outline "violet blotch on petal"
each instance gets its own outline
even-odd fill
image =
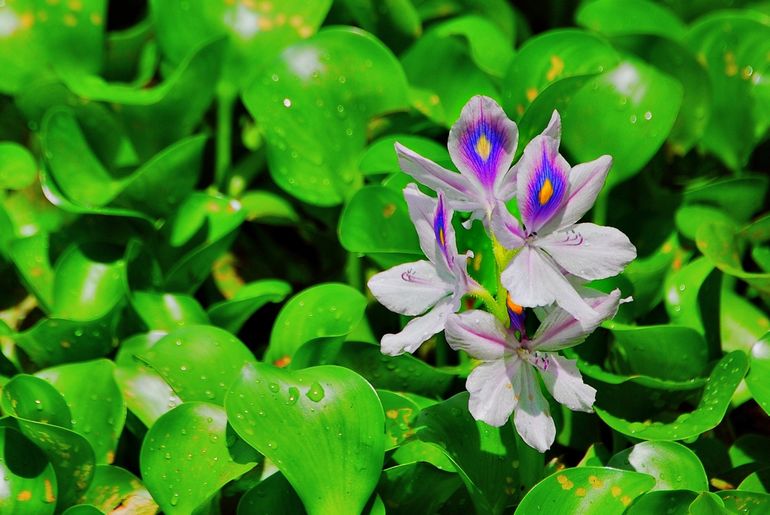
[[[399,144],[395,145],[401,169],[423,184],[444,194],[452,207],[457,210],[472,212],[471,219],[489,220],[498,202],[511,199],[516,191],[511,165],[518,141],[518,130],[515,123],[508,118],[500,106],[491,98],[484,96],[474,96],[466,103],[459,118],[452,127],[449,134],[448,147],[451,158],[460,173],[455,173],[440,166]]]
[[[415,184],[410,184],[404,190],[410,216],[416,228],[422,250],[428,259],[399,265],[375,275],[368,282],[369,289],[379,302],[390,310],[404,315],[415,316],[400,333],[384,335],[381,342],[381,352],[390,355],[398,355],[406,352],[413,353],[427,339],[444,329],[447,317],[460,309],[462,296],[479,286],[467,273],[467,254],[458,255],[454,230],[451,223],[453,214],[441,192],[436,200],[420,192]]]
[[[626,265],[636,257],[636,248],[622,232],[612,227],[604,227],[589,223],[576,223],[591,207],[603,185],[612,163],[610,156],[602,156],[593,161],[571,167],[559,153],[561,126],[559,114],[555,111],[547,128],[527,145],[520,160],[514,167],[517,189],[516,196],[524,227],[500,204],[492,219],[492,230],[499,243],[510,249],[519,249],[501,275],[502,282],[516,303],[529,307],[549,305],[554,302],[582,321],[591,322],[601,316],[577,292],[566,276],[570,275],[587,280],[602,279],[619,274]]]
[[[469,409],[474,418],[494,426],[503,426],[513,413],[515,428],[526,443],[541,452],[545,452],[554,441],[556,432],[547,401],[540,388],[537,376],[541,377],[550,394],[559,402],[573,410],[591,412],[596,393],[595,389],[584,383],[574,361],[561,357],[556,351],[579,344],[604,320],[612,318],[617,311],[620,300],[619,289],[607,294],[585,289],[586,302],[601,315],[595,322],[587,323],[580,321],[559,307],[551,307],[532,338],[519,337],[517,329],[505,327],[502,322],[486,311],[474,310],[448,316],[446,324],[446,340],[454,350],[462,350],[482,362],[468,376],[466,386],[470,394]]]

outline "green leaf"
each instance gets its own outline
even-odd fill
[[[695,453],[686,447],[675,442],[661,441],[657,442],[641,442],[614,455],[607,464],[608,467],[630,470],[648,474],[656,478],[655,490],[691,490],[698,491],[707,490],[709,486],[707,476],[702,464]]]
[[[711,180],[704,182],[698,181],[687,187],[684,192],[684,199],[687,204],[703,204],[716,207],[729,214],[738,222],[745,222],[764,206],[764,199],[770,183],[767,176],[755,174],[745,174],[741,177],[734,177]]]
[[[674,414],[670,413],[657,413],[653,410],[648,413],[649,419],[639,420],[641,413],[627,410],[617,403],[611,408],[604,403],[612,394],[608,388],[599,390],[599,397],[594,408],[597,414],[612,428],[622,433],[636,438],[648,440],[681,440],[696,436],[716,427],[724,417],[733,394],[746,373],[748,366],[746,355],[740,351],[735,351],[723,357],[710,374],[697,407],[689,413]],[[628,390],[624,395],[624,402],[628,405]]]
[[[557,29],[540,34],[528,40],[514,58],[503,81],[504,86],[502,92],[503,105],[508,114],[519,121],[531,105],[550,85],[568,78],[594,75],[610,69],[619,62],[618,54],[603,38],[582,30],[572,29]],[[545,118],[542,122],[542,126],[535,128],[532,133],[522,130],[522,145],[530,140],[545,127],[555,106],[551,103],[543,108]],[[579,83],[575,90],[583,83]],[[533,125],[528,122],[527,127]]]
[[[401,173],[397,155],[395,151],[395,143],[398,142],[426,158],[438,163],[446,163],[449,167],[451,162],[446,146],[440,144],[433,140],[424,137],[407,134],[397,134],[384,136],[371,143],[362,156],[359,166],[363,174],[368,175]]]
[[[5,189],[20,190],[26,188],[34,183],[37,175],[37,165],[33,157],[25,147],[13,142],[0,142],[0,190]]]
[[[239,376],[239,372],[244,365],[256,363],[255,358],[246,346],[232,334],[214,326],[190,325],[175,330],[166,335],[137,357],[150,366],[171,386],[176,394],[186,402],[193,401],[203,401],[221,405],[230,386]]]
[[[360,513],[378,482],[383,461],[384,443],[384,416],[380,402],[371,386],[354,372],[340,367],[322,366],[291,372],[263,364],[243,368],[241,376],[230,389],[225,403],[229,419],[240,436],[277,466],[296,490],[309,514],[334,513]]]
[[[766,468],[762,469],[751,473],[741,482],[737,489],[737,490],[741,491],[763,493],[768,494],[768,485],[770,485],[770,469]]]
[[[609,326],[615,339],[614,348],[618,353],[622,368],[629,374],[641,374],[666,380],[681,381],[702,375],[708,361],[708,349],[702,335],[690,327],[669,325],[649,326],[628,326],[613,322]],[[670,364],[672,359],[676,360],[677,366],[672,368]]]
[[[214,495],[228,482],[244,474],[255,466],[258,456],[253,451],[245,453],[236,448],[238,441],[237,436],[227,431],[227,418],[223,408],[212,404],[200,402],[186,402],[160,417],[148,432],[142,444],[140,462],[142,476],[149,491],[165,513],[170,515],[191,513]],[[180,467],[185,467],[181,474]]]
[[[343,4],[348,9],[358,25],[382,39],[388,46],[396,51],[402,50],[404,46],[420,36],[422,32],[421,20],[415,6],[411,0],[343,0]]]
[[[182,402],[176,393],[162,377],[150,367],[134,358],[151,348],[163,335],[162,333],[151,333],[147,334],[139,334],[127,339],[122,342],[115,360],[116,365],[115,378],[123,394],[127,408],[147,427],[151,427],[159,417]]]
[[[4,413],[15,417],[64,427],[68,429],[72,427],[72,419],[70,410],[62,394],[46,381],[26,374],[18,374],[4,386],[2,392],[2,407]]]
[[[699,494],[697,498],[692,502],[689,508],[689,513],[693,515],[727,515],[732,513],[725,508],[724,503],[720,497],[713,493],[705,491]]]
[[[707,338],[709,343],[710,357],[716,357],[720,349],[719,334],[719,310],[721,287],[721,275],[718,271],[714,273],[714,266],[706,259],[701,257],[694,260],[667,277],[664,285],[665,293],[664,299],[667,313],[673,324],[686,326],[696,330]]]
[[[371,118],[381,113],[403,108],[406,104],[406,84],[403,72],[395,58],[376,38],[359,30],[344,28],[329,28],[308,39],[290,46],[245,89],[243,98],[247,108],[264,130],[267,143],[267,157],[272,177],[279,186],[297,198],[312,205],[331,206],[339,204],[361,185],[361,176],[357,164],[366,141],[366,125]]]
[[[409,216],[408,209],[402,193],[387,187],[374,185],[365,187],[355,193],[345,207],[341,216],[338,229],[340,242],[344,248],[350,252],[363,253],[401,253],[422,256],[414,226]]]
[[[333,364],[346,367],[360,374],[375,387],[379,388],[411,392],[433,397],[443,394],[449,387],[454,379],[454,375],[446,371],[435,368],[409,354],[404,354],[397,356],[389,356],[382,354],[379,345],[369,343],[352,341],[340,342],[331,342],[325,339],[310,340],[295,352],[289,366],[294,369],[299,369],[317,365]]]
[[[155,515],[158,507],[149,492],[135,475],[122,468],[109,465],[96,465],[93,481],[88,489],[83,495],[80,501],[98,507],[100,512],[110,513],[122,509],[137,515]]]
[[[20,0],[12,5],[3,5],[3,19],[4,27],[3,34],[0,38],[0,66],[3,70],[3,79],[0,83],[0,91],[6,94],[17,94],[27,82],[44,69],[47,63],[46,49],[36,27],[40,22],[35,16],[33,10],[37,4],[34,0]]]
[[[133,291],[131,295],[131,304],[148,330],[169,332],[183,325],[196,324],[209,324],[209,317],[194,297],[182,294],[160,293],[141,291]]]
[[[512,425],[508,424],[500,428],[493,427],[473,419],[468,410],[468,393],[464,392],[435,405],[423,409],[418,416],[415,425],[417,429],[417,438],[438,447],[453,464],[466,487],[477,513],[502,513],[503,509],[518,499],[520,481],[518,469],[520,464]]]
[[[684,25],[671,11],[653,2],[645,0],[626,0],[620,3],[615,0],[599,0],[582,5],[575,16],[578,24],[595,31],[610,36],[620,36],[644,34],[655,35],[676,40],[680,39],[684,36],[686,29]]]
[[[284,305],[274,323],[269,345],[264,358],[265,362],[288,364],[298,348],[311,339],[337,337],[347,335],[358,325],[364,314],[366,299],[361,293],[347,285],[336,283],[326,283],[311,287],[295,295]]]
[[[750,360],[750,369],[749,373],[746,377],[746,382],[753,397],[766,413],[770,413],[770,386],[767,379],[770,373],[770,333],[767,333],[753,345],[751,349]]]
[[[287,225],[292,225],[300,222],[300,216],[290,202],[282,196],[268,191],[253,190],[245,193],[240,199],[241,204],[246,212],[246,220],[264,224]]]
[[[274,515],[304,513],[302,502],[291,485],[279,471],[263,480],[244,494],[238,504],[237,515],[251,515],[255,513],[261,513],[267,515]]]
[[[420,409],[414,401],[403,395],[386,390],[377,390],[385,415],[386,451],[396,448],[402,443],[414,434],[414,421]]]
[[[430,33],[442,38],[453,37],[463,37],[467,42],[471,56],[478,68],[490,75],[501,78],[503,77],[514,55],[511,43],[506,36],[492,21],[484,17],[475,15],[468,15],[454,18],[435,27]]]
[[[750,515],[760,515],[767,512],[770,508],[770,495],[762,493],[757,493],[745,492],[737,490],[724,490],[716,493],[722,499],[727,510],[732,513],[738,513]]]
[[[403,464],[384,469],[378,488],[378,492],[388,507],[388,513],[402,514],[425,513],[438,513],[447,500],[461,487],[462,483],[457,474],[443,471],[427,463],[421,462]]]
[[[750,13],[723,11],[702,17],[690,27],[686,39],[687,43],[707,70],[713,90],[712,118],[704,134],[701,145],[718,156],[728,167],[737,171],[745,165],[754,147],[770,125],[770,100],[766,87],[758,77],[764,76],[767,70],[766,54],[770,51],[770,27],[758,21]]]
[[[626,58],[615,68],[591,79],[578,91],[562,114],[564,143],[577,162],[589,161],[607,153],[613,157],[613,169],[608,176],[606,188],[632,177],[653,157],[668,136],[678,115],[683,93],[682,86],[675,80],[638,60]]]
[[[770,273],[748,272],[744,270],[739,251],[740,245],[739,237],[731,226],[715,223],[703,224],[698,230],[696,241],[698,248],[709,261],[726,274],[739,278],[763,293],[770,294]]]
[[[114,459],[119,437],[122,432],[126,417],[126,408],[120,391],[113,376],[115,366],[111,361],[103,359],[94,361],[64,365],[39,371],[36,375],[52,384],[63,396],[71,413],[72,429],[86,438],[94,450],[97,465],[111,463]],[[84,376],[88,378],[87,382],[83,380]]]
[[[544,479],[529,491],[515,511],[520,514],[537,513],[548,513],[557,510],[565,510],[571,513],[579,513],[587,515],[600,514],[604,515],[623,514],[628,506],[638,497],[655,486],[655,479],[647,474],[597,467],[580,467],[560,471]]]
[[[708,223],[720,223],[728,225],[735,225],[734,220],[728,215],[719,209],[700,204],[687,204],[680,207],[676,212],[675,219],[677,228],[681,234],[690,240],[695,240],[697,232],[701,225]]]
[[[56,507],[55,501],[57,496],[56,479],[53,468],[43,453],[37,447],[14,428],[8,426],[0,428],[0,471],[2,478],[0,493],[0,510],[11,515],[52,515]]]
[[[277,303],[282,302],[291,291],[291,286],[285,281],[266,279],[246,284],[238,290],[234,297],[214,304],[208,308],[208,314],[214,324],[234,334],[238,332],[246,321],[258,310],[268,302]]]
[[[688,490],[677,490],[667,491],[653,490],[642,495],[636,499],[633,503],[624,513],[626,515],[646,515],[654,513],[666,513],[670,515],[690,515],[689,508],[693,500],[697,498],[698,494]]]
[[[770,319],[764,312],[749,301],[729,290],[723,290],[720,326],[722,346],[725,351],[740,350],[750,355],[752,347],[770,328]]]
[[[69,362],[80,361],[102,357],[109,353],[113,348],[113,313],[109,313],[104,318],[88,321],[76,321],[57,318],[44,318],[29,329],[16,335],[14,339],[19,347],[23,349],[34,363],[40,367],[50,366]]]

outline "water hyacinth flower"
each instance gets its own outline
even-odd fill
[[[401,169],[423,184],[443,194],[454,209],[472,212],[471,220],[480,218],[488,221],[499,202],[511,199],[516,192],[511,166],[518,140],[518,129],[494,100],[485,96],[474,96],[465,105],[458,120],[450,130],[448,142],[450,157],[460,173],[448,170],[397,143],[395,146]]]
[[[576,290],[566,276],[570,275],[587,280],[602,279],[619,274],[626,265],[636,257],[636,249],[623,232],[611,227],[604,227],[589,223],[576,223],[592,206],[604,183],[612,162],[611,156],[602,156],[593,161],[571,167],[559,153],[561,125],[558,113],[554,112],[547,128],[527,145],[520,160],[513,168],[516,178],[516,198],[524,227],[502,205],[499,212],[492,220],[492,229],[497,240],[506,247],[518,251],[501,275],[502,283],[516,303],[525,306],[545,306],[555,302],[576,318],[584,322],[593,323],[602,317]]]
[[[467,254],[458,255],[454,230],[451,223],[453,212],[446,203],[441,192],[436,200],[420,192],[415,184],[410,184],[403,191],[408,206],[410,217],[415,226],[422,251],[428,259],[399,265],[375,275],[368,281],[368,287],[378,301],[392,311],[405,315],[414,316],[419,315],[408,323],[400,333],[384,335],[381,342],[382,353],[390,355],[397,355],[407,352],[412,353],[427,339],[444,329],[447,317],[460,309],[462,296],[480,286],[467,274]]]
[[[614,317],[620,301],[620,290],[615,290],[607,295],[584,288],[580,288],[587,304],[600,315],[597,320],[590,323],[581,322],[562,308],[551,307],[533,337],[529,339],[523,331],[523,310],[509,299],[509,311],[513,316],[510,328],[506,328],[500,320],[488,312],[476,310],[451,315],[446,322],[446,335],[449,345],[456,350],[462,350],[482,362],[467,377],[466,387],[470,394],[469,409],[474,418],[496,427],[504,425],[513,413],[515,427],[525,443],[543,453],[553,444],[556,432],[554,422],[550,415],[548,402],[541,391],[537,376],[539,375],[552,396],[571,410],[591,412],[596,390],[584,383],[574,361],[559,356],[556,351],[580,344],[602,321]]]

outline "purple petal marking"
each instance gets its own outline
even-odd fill
[[[543,145],[540,162],[528,185],[524,209],[527,211],[531,226],[539,227],[552,217],[561,207],[568,188],[568,184],[565,171],[560,168],[555,160],[550,159],[545,145]]]
[[[475,175],[486,190],[491,191],[500,172],[505,172],[500,169],[506,167],[502,161],[507,157],[506,148],[510,147],[511,143],[505,127],[497,120],[484,118],[482,110],[482,116],[465,130],[460,136],[460,151],[462,159]]]
[[[506,305],[510,322],[510,327],[519,342],[526,337],[525,322],[525,311],[523,307],[517,304],[511,299],[509,294],[506,301]]]
[[[434,232],[437,243],[443,254],[451,270],[454,259],[453,253],[450,252],[447,243],[447,225],[448,216],[443,194],[440,191],[438,195],[438,200],[434,216],[433,225]]]

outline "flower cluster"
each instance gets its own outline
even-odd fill
[[[546,129],[526,146],[519,161],[511,167],[518,141],[518,129],[493,99],[477,95],[466,104],[459,119],[450,130],[448,147],[451,158],[460,173],[450,171],[396,143],[396,150],[402,170],[438,194],[436,199],[421,192],[414,183],[403,190],[411,217],[418,233],[420,245],[427,259],[400,265],[373,276],[368,285],[374,296],[389,310],[414,317],[398,334],[385,334],[381,343],[384,354],[395,355],[416,350],[423,342],[443,330],[450,346],[481,361],[468,377],[466,387],[470,393],[469,410],[476,419],[500,427],[513,415],[514,425],[524,441],[544,453],[555,439],[555,426],[539,384],[538,374],[552,397],[572,410],[591,411],[596,391],[584,383],[574,361],[559,356],[558,351],[581,343],[600,323],[614,316],[621,301],[619,289],[605,294],[585,286],[586,282],[616,275],[637,256],[635,248],[619,229],[578,222],[594,203],[613,161],[608,155],[571,168],[559,152],[561,122],[555,111]],[[452,219],[454,210],[471,213],[464,227],[480,219],[492,241],[499,279],[495,296],[468,274],[466,264],[472,252],[458,253]],[[459,313],[466,294],[482,301],[488,311],[475,309]],[[514,198],[521,218],[513,216],[508,209]],[[535,331],[529,319],[532,312],[541,320]]]

